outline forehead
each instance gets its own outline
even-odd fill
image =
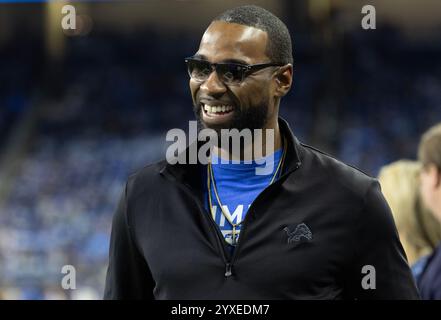
[[[237,60],[249,64],[270,61],[266,54],[266,48],[268,37],[265,31],[253,27],[221,21],[213,21],[203,35],[197,55],[201,55],[211,62],[219,62],[229,60]]]

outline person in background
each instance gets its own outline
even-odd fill
[[[418,157],[422,164],[422,168],[420,176],[421,182],[420,190],[423,202],[433,213],[436,219],[441,223],[441,122],[435,126],[431,128],[423,135],[419,146]],[[421,274],[417,280],[417,284],[420,290],[422,299],[441,300],[441,243],[439,242],[433,253],[428,258],[423,269]]]
[[[399,160],[383,167],[380,171],[379,178],[383,193],[392,211],[393,215],[399,234],[401,242],[405,250],[409,264],[413,267],[414,275],[418,274],[418,267],[414,264],[421,258],[430,255],[438,243],[441,239],[441,225],[428,208],[423,204],[419,190],[419,177],[421,170],[421,165],[418,161],[404,160]]]

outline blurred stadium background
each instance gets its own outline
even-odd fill
[[[212,1],[208,0],[142,1],[72,1],[79,15],[76,32],[63,32],[61,25],[61,7],[69,1],[13,3],[0,2],[0,299],[100,299],[103,293],[112,215],[127,176],[144,165],[165,156],[165,133],[172,128],[186,128],[193,117],[186,70],[183,58],[196,52],[202,33],[213,18],[225,9],[250,2],[265,7],[283,19],[291,30],[294,47],[294,84],[291,92],[282,102],[281,111],[301,140],[318,147],[374,176],[382,165],[401,158],[415,159],[419,134],[441,119],[441,3],[437,0],[410,1],[406,0],[371,1],[335,0]],[[377,12],[377,30],[363,30],[360,25],[361,7],[366,4],[374,5]],[[68,264],[76,267],[76,290],[61,290],[61,267]]]

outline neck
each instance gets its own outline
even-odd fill
[[[246,161],[255,160],[259,158],[266,157],[282,147],[282,141],[278,123],[276,120],[275,125],[270,127],[255,131],[251,140],[247,142],[246,139],[239,139],[239,137],[231,139],[229,144],[226,148],[222,142],[220,147],[214,147],[214,153],[220,158],[239,161]],[[235,141],[241,146],[235,150],[234,145]],[[233,143],[230,142],[233,140]]]

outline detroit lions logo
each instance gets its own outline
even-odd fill
[[[290,243],[295,242],[299,243],[303,237],[306,241],[310,241],[314,238],[313,237],[312,233],[308,226],[304,223],[301,223],[296,226],[294,231],[292,231],[287,227],[284,228],[284,230],[287,234],[288,238],[287,242]]]

